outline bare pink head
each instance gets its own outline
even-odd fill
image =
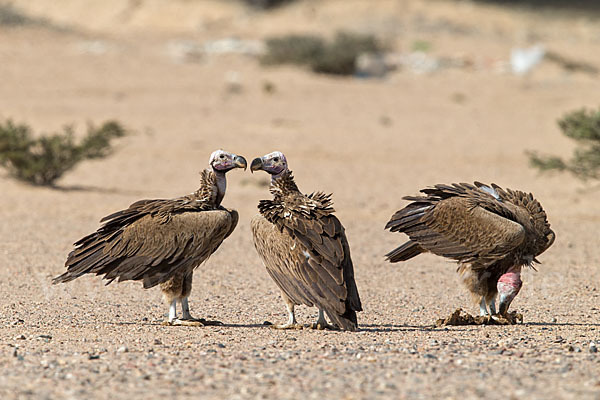
[[[522,281],[520,277],[520,266],[512,269],[500,277],[497,283],[497,288],[499,299],[499,313],[504,314],[507,312],[510,305],[519,292],[522,286]]]

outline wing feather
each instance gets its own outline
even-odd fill
[[[87,273],[102,275],[110,282],[116,279],[120,281],[129,280],[144,280],[144,287],[152,287],[167,280],[174,274],[183,269],[196,267],[212,254],[235,228],[238,218],[237,211],[221,210],[189,211],[171,214],[168,219],[163,216],[148,214],[135,217],[131,210],[114,213],[104,219],[107,223],[94,233],[78,241],[79,245],[69,256],[66,263],[67,271],[58,277],[53,282],[67,282]],[[135,204],[148,205],[150,202],[139,202]],[[114,218],[119,219],[121,224],[115,222]]]

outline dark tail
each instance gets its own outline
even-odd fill
[[[347,306],[345,313],[341,315],[335,313],[335,312],[331,313],[327,310],[326,312],[328,316],[334,324],[344,331],[355,331],[358,329],[357,316],[356,311],[348,307]]]
[[[408,260],[422,253],[423,249],[419,244],[409,240],[409,241],[395,249],[385,255],[386,259],[393,263]]]

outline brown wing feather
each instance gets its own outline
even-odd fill
[[[325,310],[334,323],[347,330],[355,330],[357,326],[356,311],[362,311],[361,304],[354,278],[353,268],[349,248],[342,225],[334,215],[327,215],[320,218],[314,218],[298,215],[281,221],[280,228],[259,215],[252,220],[252,228],[255,246],[265,265],[269,274],[288,298],[296,304],[304,304],[308,306],[316,306]]]
[[[66,263],[67,271],[54,279],[54,283],[70,281],[86,273],[102,275],[111,282],[116,279],[120,281],[129,280],[143,280],[145,288],[152,287],[167,280],[178,271],[194,268],[208,258],[231,233],[237,224],[238,217],[237,212],[225,210],[190,211],[172,214],[166,219],[161,215],[146,214],[136,217],[132,210],[112,214],[113,218],[120,219],[121,225],[112,219],[93,234],[87,236],[77,242],[78,247],[70,253]]]
[[[411,240],[388,254],[390,261],[399,261],[411,258],[423,251],[427,251],[462,262],[472,262],[476,260],[484,266],[504,256],[524,242],[525,238],[525,231],[522,225],[516,222],[517,218],[510,205],[497,201],[492,195],[469,184],[456,184],[452,185],[437,185],[433,188],[422,190],[428,195],[423,197],[407,197],[414,202],[395,214],[385,227],[406,233]]]

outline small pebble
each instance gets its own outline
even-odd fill
[[[18,340],[24,340],[27,338],[22,334],[17,336],[13,339]]]
[[[596,343],[593,341],[591,341],[589,345],[589,352],[592,353],[597,353],[598,351],[598,349]]]
[[[94,354],[90,354],[88,357],[89,360],[95,360],[100,358],[100,355]]]
[[[128,352],[128,348],[126,346],[122,346],[117,349],[117,353],[124,353]]]
[[[274,325],[269,321],[265,321],[261,324],[265,326],[269,326]]]

